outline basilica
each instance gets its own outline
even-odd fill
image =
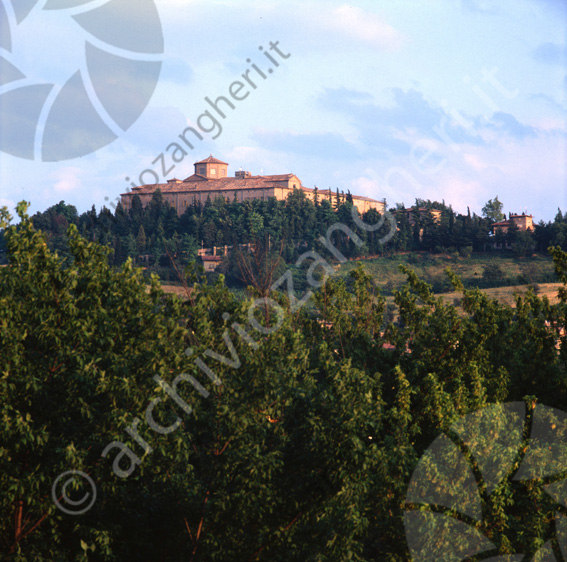
[[[237,170],[233,177],[228,176],[228,164],[211,156],[194,164],[194,173],[183,180],[173,178],[162,184],[151,184],[134,187],[130,192],[121,194],[121,205],[128,210],[131,206],[133,196],[138,195],[143,206],[147,205],[156,191],[161,190],[164,201],[175,208],[178,215],[182,215],[188,207],[199,203],[204,205],[208,198],[211,202],[220,196],[228,202],[236,201],[241,202],[251,199],[266,199],[273,197],[279,200],[284,200],[296,189],[301,189],[311,201],[317,196],[320,200],[325,199],[333,200],[334,194],[331,189],[317,190],[304,187],[298,177],[292,173],[277,175],[253,175],[247,171]],[[384,202],[352,194],[353,203],[361,214],[373,208],[382,213],[384,209]]]

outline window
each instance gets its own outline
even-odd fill
[[[211,175],[216,175],[216,168],[212,168],[211,171]]]
[[[206,173],[206,169],[205,166],[201,166],[199,169],[199,173],[201,174],[205,174]]]

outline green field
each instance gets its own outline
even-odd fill
[[[392,257],[383,257],[367,260],[350,261],[340,266],[336,275],[345,276],[360,263],[373,277],[386,296],[405,283],[406,277],[400,270],[399,265],[403,264],[413,269],[419,277],[432,285],[435,293],[447,293],[452,289],[445,272],[449,266],[462,280],[466,287],[477,286],[481,288],[504,287],[512,288],[513,286],[556,282],[552,258],[539,254],[528,258],[517,258],[507,254],[474,254],[469,257],[464,257],[441,254],[415,253],[399,254]],[[484,268],[489,265],[498,265],[504,273],[503,279],[490,283],[483,279]]]

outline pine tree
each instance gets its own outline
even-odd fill
[[[138,253],[142,253],[145,251],[146,247],[146,243],[147,243],[145,231],[143,225],[140,225],[137,235],[136,240],[136,244]]]

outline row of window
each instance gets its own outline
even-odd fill
[[[253,195],[251,196],[247,194],[240,200],[252,198],[255,199],[260,197],[256,197]],[[186,199],[182,201],[182,205],[185,209],[188,205],[188,202]],[[196,197],[194,196],[193,195],[191,203],[194,204],[196,203]],[[231,200],[229,197],[226,197],[226,202],[230,204]],[[261,198],[261,200],[265,198],[263,194]]]
[[[200,166],[199,169],[199,174],[205,176],[206,176],[206,167],[204,166]],[[216,175],[217,170],[215,170],[217,169],[212,167],[210,171],[211,175]],[[221,168],[219,176],[225,176],[226,174],[226,170],[222,169]]]

